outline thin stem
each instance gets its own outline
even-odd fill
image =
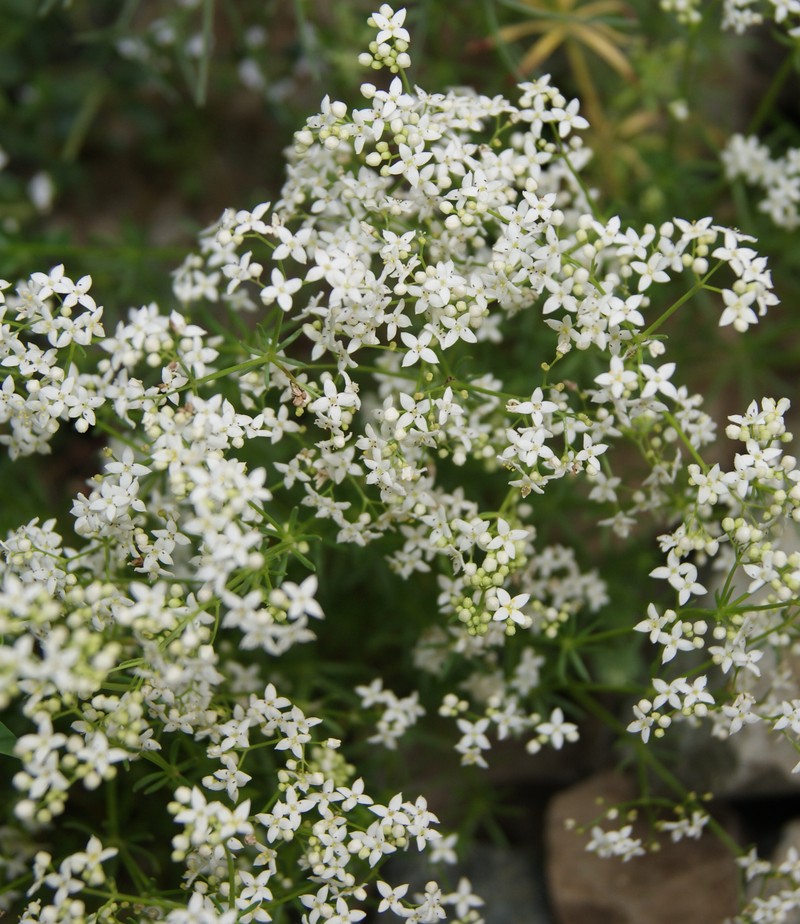
[[[643,340],[647,339],[665,323],[679,308],[693,297],[698,292],[705,288],[708,281],[716,272],[721,265],[721,262],[715,265],[702,279],[698,280],[692,288],[678,299],[668,308],[643,332],[641,336]]]
[[[519,71],[518,64],[514,59],[509,49],[509,45],[504,41],[500,35],[500,28],[494,6],[493,0],[483,0],[484,13],[488,24],[488,30],[491,34],[493,38],[493,43],[503,64],[514,79],[520,79],[521,75]]]
[[[700,466],[704,474],[708,473],[709,468],[689,439],[675,416],[669,412],[665,412],[665,418],[677,433],[691,455]]]
[[[214,10],[214,0],[204,0],[202,25],[203,45],[202,53],[200,58],[198,79],[195,92],[196,105],[203,107],[207,100],[207,95],[211,55],[212,51]]]
[[[784,84],[794,68],[795,60],[795,54],[792,50],[784,60],[775,75],[768,89],[762,96],[758,107],[748,127],[747,134],[758,134],[764,123],[773,110],[777,98]]]

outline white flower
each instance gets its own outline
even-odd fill
[[[398,916],[405,916],[406,910],[400,901],[405,895],[408,889],[408,884],[392,887],[387,883],[379,879],[376,884],[382,899],[378,907],[379,912],[390,910]]]
[[[255,875],[247,870],[238,870],[237,875],[243,885],[236,898],[236,907],[241,910],[252,909],[240,917],[239,921],[246,924],[253,920],[261,922],[271,922],[272,917],[263,905],[273,899],[272,891],[267,884],[272,875],[270,870],[265,870]]]
[[[677,620],[672,625],[669,633],[660,633],[657,640],[659,644],[664,646],[662,654],[662,663],[666,663],[672,660],[676,655],[678,650],[685,651],[689,651],[694,650],[695,646],[693,642],[689,639],[684,637],[683,621]]]
[[[626,862],[634,857],[645,854],[641,839],[631,837],[632,831],[632,826],[628,825],[616,831],[605,831],[598,826],[594,826],[591,831],[592,836],[586,847],[588,851],[597,853],[599,857],[608,858],[618,856]]]
[[[234,924],[238,919],[239,911],[235,908],[220,913],[210,898],[200,892],[194,891],[185,909],[175,909],[169,912],[165,918],[166,924]]]
[[[509,620],[523,627],[529,626],[531,621],[529,616],[524,614],[520,609],[527,603],[530,598],[530,594],[518,594],[512,598],[508,592],[502,588],[496,588],[495,595],[499,604],[493,615],[493,621],[502,621]]]
[[[667,560],[667,565],[655,568],[650,573],[651,577],[667,579],[671,586],[679,591],[679,604],[684,605],[692,595],[698,595],[706,592],[706,588],[696,581],[697,573],[696,567],[691,563],[679,560],[674,551],[670,551]]]
[[[620,356],[612,356],[610,364],[610,371],[596,376],[594,381],[600,385],[608,388],[613,397],[620,398],[626,390],[634,387],[637,381],[637,377],[636,373],[625,369],[623,361]]]
[[[565,742],[574,742],[578,740],[578,730],[576,725],[565,721],[563,711],[557,707],[552,712],[549,721],[536,725],[536,730],[540,737],[557,749],[561,749]]]
[[[260,295],[262,301],[266,306],[276,302],[285,313],[291,310],[293,302],[292,295],[302,287],[302,280],[298,278],[285,278],[279,269],[273,268],[271,275],[272,284],[263,288]]]
[[[669,381],[677,365],[673,362],[663,364],[657,369],[647,364],[640,363],[639,368],[647,381],[641,391],[642,398],[650,397],[658,392],[677,401],[678,393],[674,385]]]
[[[589,122],[583,117],[578,114],[580,104],[578,99],[573,99],[567,104],[566,108],[554,108],[551,112],[552,119],[558,123],[559,134],[561,138],[565,138],[575,129],[584,129],[589,127]]]
[[[412,149],[408,145],[401,143],[398,147],[398,159],[385,168],[388,174],[395,175],[402,174],[412,187],[419,186],[420,176],[419,168],[428,162],[434,154],[425,150],[422,142]]]
[[[471,909],[480,907],[484,905],[483,899],[473,893],[472,885],[469,879],[465,877],[461,877],[455,891],[451,893],[443,895],[441,900],[443,904],[454,906],[456,916],[460,919],[466,919],[469,914]]]
[[[285,610],[289,619],[296,619],[305,614],[321,620],[324,616],[323,611],[314,598],[318,585],[316,576],[311,574],[299,585],[290,581],[284,581],[279,588],[272,591],[270,595],[270,602],[274,605]]]
[[[642,700],[633,706],[633,711],[636,719],[627,726],[627,731],[636,734],[640,734],[643,742],[648,743],[651,728],[655,722],[655,718],[650,714],[651,704],[646,700]]]
[[[443,863],[453,865],[457,862],[457,855],[455,851],[455,846],[457,842],[457,834],[449,834],[433,842],[433,846],[431,847],[430,858],[430,863]]]
[[[408,349],[403,358],[402,365],[404,367],[415,364],[421,359],[429,363],[438,364],[439,361],[437,356],[429,346],[433,335],[427,330],[423,330],[419,337],[417,337],[407,331],[402,331],[400,335],[403,342]]]
[[[395,12],[388,4],[382,4],[379,11],[371,16],[371,23],[379,30],[375,38],[376,43],[392,41],[410,42],[410,37],[408,31],[403,26],[406,16],[406,8],[401,8]]]
[[[754,287],[737,292],[730,289],[723,289],[721,294],[726,307],[719,320],[719,326],[731,325],[739,332],[745,332],[750,326],[758,323],[758,318],[752,306],[756,299],[757,291]]]
[[[246,282],[259,276],[263,269],[262,265],[258,263],[251,263],[252,253],[248,251],[239,258],[238,262],[226,264],[222,268],[223,274],[230,279],[227,289],[228,294],[232,294],[242,282]]]
[[[583,447],[579,452],[575,454],[575,461],[585,463],[587,470],[591,473],[597,475],[600,471],[600,464],[598,456],[603,454],[608,448],[607,444],[594,442],[589,433],[583,433]]]
[[[483,718],[473,722],[459,717],[457,724],[462,736],[455,749],[459,751],[468,751],[473,749],[486,750],[490,749],[491,745],[485,733],[489,726],[489,718]]]

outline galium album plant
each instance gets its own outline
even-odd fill
[[[361,60],[373,75],[355,108],[328,98],[294,139],[279,200],[226,211],[174,273],[174,302],[135,308],[115,326],[105,324],[88,275],[74,281],[62,264],[2,288],[2,443],[17,462],[48,452],[59,429],[103,435],[102,462],[62,524],[43,512],[4,539],[0,611],[0,703],[17,734],[1,833],[2,902],[28,922],[359,921],[371,910],[413,921],[480,921],[482,903],[468,880],[450,875],[456,840],[440,830],[420,773],[412,793],[387,787],[386,758],[442,719],[461,764],[487,768],[495,742],[517,737],[530,755],[572,747],[587,722],[608,720],[629,759],[659,778],[665,795],[639,804],[659,814],[652,840],[635,837],[626,814],[599,816],[586,848],[622,861],[717,825],[701,798],[685,790],[661,760],[662,749],[688,725],[724,740],[756,723],[798,745],[800,705],[790,686],[800,555],[781,547],[800,515],[800,481],[782,396],[758,397],[724,426],[727,451],[712,449],[718,429],[673,353],[670,318],[678,312],[716,311],[719,324],[744,337],[777,304],[767,263],[751,238],[708,217],[639,227],[605,215],[582,174],[593,153],[580,140],[587,122],[546,76],[521,83],[510,100],[466,91],[429,92],[411,84],[405,11],[382,6],[369,20],[376,37]],[[375,608],[328,592],[349,546],[382,588],[402,580],[424,603],[413,613],[392,595]],[[751,852],[741,862],[747,877],[779,878],[780,891],[753,900],[739,920],[777,921],[798,902],[796,866],[774,868]],[[648,667],[616,681],[620,715],[608,713],[596,654],[643,647]],[[649,543],[656,561],[642,574],[603,572],[591,566],[603,543],[622,549]],[[419,850],[432,866],[420,890],[395,873],[394,857]],[[371,635],[404,640],[378,663],[366,653]],[[345,631],[348,663],[331,639]]]

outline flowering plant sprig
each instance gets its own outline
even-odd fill
[[[785,30],[792,39],[800,36],[800,5],[794,0],[723,0],[721,23],[723,29],[741,34],[748,30],[766,23],[773,23]],[[680,22],[690,25],[696,25],[702,21],[703,13],[699,0],[660,0],[661,9],[674,15]]]
[[[763,96],[751,117],[749,129],[731,132],[729,126],[725,132],[729,135],[719,154],[725,179],[760,188],[763,194],[757,205],[758,211],[764,213],[776,227],[792,232],[798,225],[798,202],[800,198],[800,157],[797,145],[787,145],[784,138],[780,141],[783,153],[772,153],[775,146],[771,140],[759,135],[771,104],[785,89],[785,85],[796,69],[795,63],[800,33],[800,5],[794,0],[724,0],[719,11],[704,7],[696,0],[660,0],[661,9],[675,16],[678,21],[691,30],[699,29],[704,20],[712,22],[715,28],[740,36],[769,27],[775,38],[775,49],[781,49],[782,63],[771,76],[771,85],[763,91]],[[683,99],[672,112],[683,120],[689,116]]]
[[[592,156],[578,134],[587,122],[547,77],[519,85],[516,101],[459,91],[429,93],[408,83],[405,15],[384,5],[371,19],[378,32],[367,64],[390,71],[383,85],[365,83],[359,108],[329,98],[295,137],[282,193],[274,204],[224,213],[174,274],[176,308],[140,307],[106,334],[86,276],[74,284],[59,267],[19,285],[3,304],[3,442],[15,458],[48,451],[53,433],[65,423],[107,434],[102,469],[73,500],[70,539],[52,518],[23,524],[4,540],[0,595],[0,703],[20,718],[13,812],[3,836],[23,839],[8,878],[27,900],[21,920],[270,921],[292,907],[304,922],[361,920],[367,902],[414,922],[437,921],[449,904],[463,920],[477,921],[479,902],[466,880],[452,894],[432,880],[417,897],[381,878],[385,859],[410,848],[452,858],[424,796],[379,791],[347,754],[368,718],[367,753],[398,749],[432,710],[451,722],[451,742],[463,764],[487,766],[494,740],[521,736],[530,755],[575,743],[598,690],[590,652],[612,640],[648,637],[660,653],[651,675],[625,679],[634,719],[615,726],[636,754],[678,722],[706,723],[722,738],[757,720],[796,740],[796,702],[780,697],[781,653],[793,646],[800,559],[777,545],[780,529],[800,518],[796,460],[785,453],[787,399],[765,399],[732,420],[726,435],[742,444],[729,470],[705,460],[716,426],[668,354],[671,316],[711,303],[721,325],[745,334],[777,303],[769,270],[749,237],[706,218],[638,227],[602,217],[580,173]],[[319,636],[348,617],[327,604],[324,566],[346,545],[423,588],[425,600],[409,662],[417,682],[402,690],[366,668],[354,648],[346,684],[331,682]],[[127,779],[173,821],[161,882],[129,846],[119,817],[108,817],[104,837],[71,854],[38,849],[84,789],[111,792]],[[650,576],[663,581],[671,608],[648,604],[655,582],[623,625],[602,626],[619,588],[585,565],[586,547],[555,525],[571,501],[579,533],[641,538],[653,522],[664,531]],[[644,847],[624,829],[613,835],[597,826],[590,849],[630,859]],[[386,599],[381,613],[356,612],[359,640],[405,615]],[[663,831],[689,837],[706,822],[662,820]],[[752,684],[764,657],[777,659],[769,689]],[[723,589],[709,602],[704,574],[716,567]]]

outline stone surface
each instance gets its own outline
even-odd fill
[[[797,752],[789,740],[774,733],[765,724],[759,723],[744,727],[727,742],[733,753],[730,772],[723,777],[715,787],[716,794],[730,798],[739,797],[753,798],[759,796],[797,796],[800,792],[800,775],[791,772],[797,761]],[[800,698],[800,686],[792,691],[795,696],[786,698]]]
[[[795,818],[785,824],[782,829],[780,835],[780,839],[770,858],[773,863],[778,864],[785,862],[793,849],[796,855],[800,855],[800,819]]]
[[[474,846],[462,867],[463,874],[469,877],[476,893],[482,896],[486,904],[479,910],[487,924],[551,924],[545,900],[541,860],[526,850],[515,850],[511,848],[479,844]]]
[[[602,859],[584,850],[590,836],[565,829],[566,819],[573,819],[580,825],[589,823],[603,811],[598,798],[608,807],[631,800],[635,795],[635,786],[626,777],[607,771],[559,793],[549,807],[546,830],[547,878],[553,924],[720,924],[737,913],[737,872],[732,854],[711,834],[697,840],[685,840],[675,844],[661,836],[662,848],[659,852],[635,858],[626,863],[616,859]],[[647,838],[647,827],[641,822],[634,825],[634,836]],[[604,827],[613,827],[615,823],[605,822]]]

